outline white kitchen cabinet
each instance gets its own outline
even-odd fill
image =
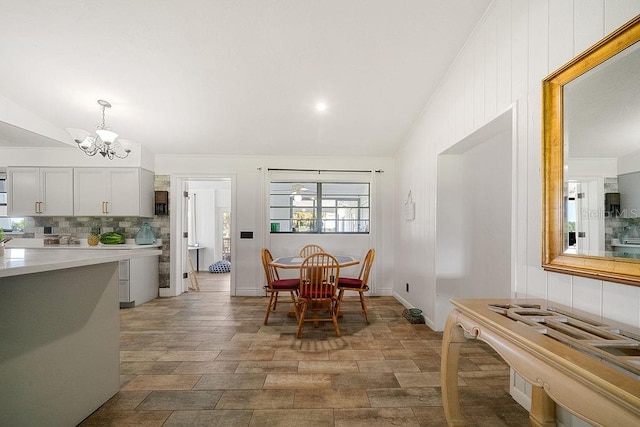
[[[153,216],[153,182],[154,178],[153,173],[147,170],[136,168],[74,168],[74,215],[79,216],[138,216],[149,217]]]
[[[144,257],[125,260],[119,262],[119,299],[121,308],[126,308],[138,306],[158,297],[159,293],[159,256]]]
[[[51,167],[42,168],[36,167],[8,167],[7,172],[8,194],[8,216],[68,216],[73,215],[73,168]]]

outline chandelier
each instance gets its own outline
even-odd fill
[[[97,103],[102,107],[102,123],[96,126],[95,136],[89,132],[81,129],[67,129],[80,149],[89,156],[93,156],[99,154],[106,158],[113,159],[114,157],[121,158],[126,158],[132,150],[124,147],[120,142],[116,141],[119,135],[105,125],[105,108],[111,108],[111,104],[107,101],[98,99]]]

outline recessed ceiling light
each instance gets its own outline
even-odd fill
[[[326,111],[327,107],[327,105],[323,102],[318,102],[316,105],[316,111],[321,112],[322,112]]]

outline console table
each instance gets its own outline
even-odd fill
[[[555,403],[559,404],[577,416],[595,425],[640,425],[640,330],[543,300],[474,299],[451,301],[454,307],[447,320],[443,337],[441,375],[444,411],[448,424],[452,426],[466,425],[458,397],[458,367],[460,348],[468,337],[485,341],[520,375],[532,385],[530,421],[533,426],[555,426]]]

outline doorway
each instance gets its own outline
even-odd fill
[[[599,207],[604,205],[601,195],[604,186],[602,178],[581,178],[569,179],[567,185],[567,199],[566,214],[567,228],[565,238],[567,248],[564,253],[592,254],[597,255],[604,250],[604,218]]]
[[[231,295],[235,295],[235,279],[233,257],[232,221],[234,208],[234,199],[233,195],[234,177],[228,175],[216,176],[180,176],[172,177],[172,187],[179,196],[173,202],[175,215],[171,223],[173,239],[177,244],[172,246],[172,284],[171,295],[178,295],[192,288],[193,278],[214,276],[219,273],[210,273],[210,267],[215,265],[216,272],[222,261],[229,269],[227,274],[217,276],[216,280],[219,288],[221,280]]]
[[[515,277],[515,245],[516,203],[513,190],[515,185],[514,155],[513,110],[511,109],[437,156],[436,234],[436,298],[434,330],[443,330],[447,316],[453,307],[449,300],[459,298],[511,298]]]

